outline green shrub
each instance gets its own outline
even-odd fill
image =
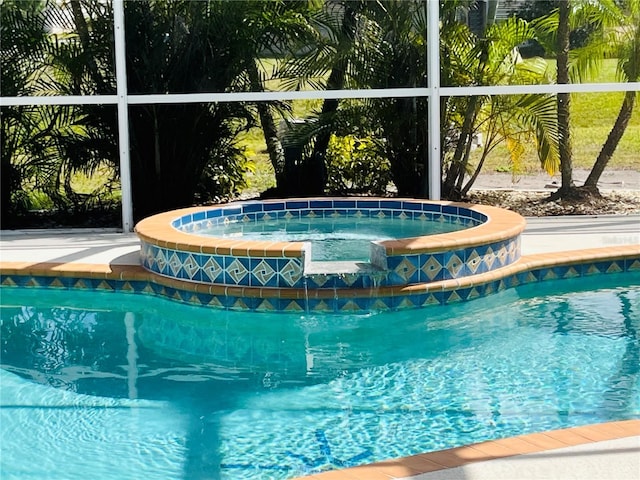
[[[391,181],[390,161],[381,155],[380,149],[374,140],[367,138],[359,138],[353,135],[341,136],[332,135],[329,144],[327,152],[328,186],[330,193],[345,194],[353,193],[378,195],[385,194]]]

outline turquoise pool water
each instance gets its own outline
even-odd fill
[[[597,422],[640,417],[640,274],[623,274],[541,284],[458,305],[370,315],[250,314],[187,306],[162,299],[125,294],[2,288],[0,398],[1,479],[278,479],[519,434]]]
[[[288,219],[284,218],[255,222],[232,222],[202,230],[197,234],[226,238],[241,238],[247,240],[260,240],[272,242],[286,242],[309,241],[312,246],[312,261],[368,261],[370,253],[370,242],[414,237],[452,232],[466,228],[464,225],[446,222],[414,220],[410,218],[344,217],[324,217],[312,218],[306,217]]]

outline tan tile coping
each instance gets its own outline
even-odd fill
[[[465,466],[471,463],[492,460],[526,454],[543,452],[556,449],[640,435],[640,419],[633,419],[530,434],[490,441],[384,461],[350,468],[319,473],[299,478],[306,480],[387,480],[414,476],[430,472]]]
[[[218,208],[229,208],[234,204],[226,204],[207,207],[194,207],[161,213],[144,219],[136,225],[135,231],[143,242],[165,248],[190,252],[223,255],[266,257],[302,257],[304,242],[284,242],[246,241],[240,242],[236,239],[214,238],[180,231],[172,226],[172,222],[181,217]],[[483,224],[454,232],[411,238],[380,242],[386,249],[389,255],[438,252],[475,246],[513,238],[523,232],[527,221],[517,213],[496,207],[455,202],[423,200],[423,203],[457,207],[475,211],[487,216],[488,220]],[[394,201],[420,202],[415,199],[393,198]],[[331,198],[331,201],[354,200],[353,196],[348,198]],[[311,201],[315,199],[286,199],[292,202],[298,200]],[[362,200],[390,200],[366,197]],[[327,198],[318,198],[317,200],[327,200]]]

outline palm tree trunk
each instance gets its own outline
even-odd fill
[[[559,192],[560,196],[567,194],[573,186],[572,169],[572,149],[570,133],[570,93],[559,93],[557,96],[557,108],[559,139],[559,148],[561,175],[561,186]],[[570,0],[558,0],[559,14],[559,19],[557,35],[557,84],[569,84],[569,54],[570,44],[569,39],[570,29],[569,22]]]
[[[465,154],[470,146],[473,126],[476,118],[476,112],[478,96],[470,96],[465,113],[465,118],[460,133],[452,161],[444,182],[443,189],[446,198],[449,198],[456,193],[455,188],[464,177],[466,170],[466,161],[469,157]]]
[[[277,128],[270,109],[268,102],[257,102],[257,108],[269,157],[275,172],[276,180],[276,188],[280,186],[283,177],[285,160],[283,147],[278,136]],[[257,66],[254,59],[248,59],[247,67],[250,83],[254,91],[263,91],[262,84]]]
[[[610,132],[584,185],[591,188],[597,188],[597,184],[604,170],[615,151],[619,142],[624,134],[630,120],[634,106],[637,92],[633,91],[627,91],[617,118]]]
[[[91,40],[88,25],[87,25],[81,5],[80,0],[69,0],[77,31],[83,50],[87,53],[91,52]],[[100,73],[97,65],[92,55],[87,55],[87,66],[90,76],[96,84],[97,92],[102,94],[111,93],[103,77]]]
[[[326,128],[317,136],[312,154],[308,162],[309,169],[306,188],[309,194],[323,194],[326,183],[326,163],[325,165],[326,154],[331,134],[331,128]],[[344,48],[344,44],[353,42],[355,34],[356,25],[357,9],[361,8],[359,2],[355,7],[349,2],[344,2],[344,13],[341,28],[342,38],[340,41],[339,51]],[[346,60],[340,59],[333,67],[327,82],[327,89],[342,89],[344,85],[346,73]],[[321,112],[321,118],[329,116],[337,111],[339,104],[338,99],[326,99],[323,104]]]
[[[558,108],[558,127],[559,141],[558,148],[560,155],[560,165],[561,183],[559,193],[562,195],[568,193],[573,185],[573,173],[571,141],[571,119],[569,111],[571,104],[571,94],[567,93],[560,93],[556,96]],[[557,82],[562,85],[569,83],[569,18],[570,0],[558,0],[558,35],[557,58]]]

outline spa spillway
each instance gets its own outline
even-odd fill
[[[344,198],[322,198],[240,202],[208,207],[198,207],[167,212],[144,219],[135,227],[141,242],[141,264],[148,272],[174,280],[176,289],[190,291],[203,297],[201,303],[218,307],[246,310],[363,311],[408,308],[450,302],[461,286],[473,286],[475,278],[484,278],[516,262],[520,256],[520,237],[526,222],[520,215],[507,210],[486,206],[412,199]],[[318,260],[314,254],[321,244],[311,240],[312,234],[303,228],[291,238],[279,236],[289,223],[312,225],[327,221],[351,225],[388,223],[399,232],[409,232],[410,237],[396,238],[385,233],[349,248],[360,250],[357,259],[336,257]],[[343,248],[338,241],[327,250],[339,251]],[[324,237],[333,240],[329,231]]]

